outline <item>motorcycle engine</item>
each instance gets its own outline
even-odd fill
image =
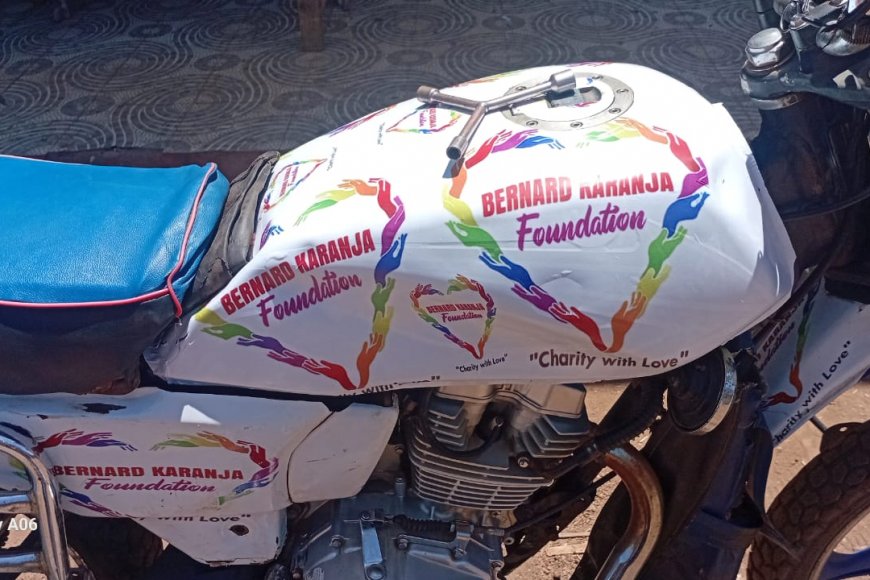
[[[580,385],[483,385],[432,390],[421,398],[408,397],[404,406],[406,418],[402,424],[404,444],[390,446],[363,492],[352,498],[327,503],[308,515],[295,530],[292,555],[293,577],[314,580],[337,578],[362,578],[380,580],[391,578],[436,579],[493,579],[504,565],[502,543],[506,529],[517,522],[513,511],[539,490],[554,483],[543,473],[566,458],[590,438],[590,427],[585,408],[585,389]]]

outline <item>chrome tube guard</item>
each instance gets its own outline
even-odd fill
[[[0,492],[0,517],[26,514],[34,516],[41,542],[41,549],[32,551],[18,549],[0,548],[0,573],[13,573],[36,572],[45,574],[49,580],[74,580],[86,578],[79,570],[70,570],[68,563],[68,554],[62,513],[56,486],[48,468],[32,450],[10,438],[0,435],[0,456],[5,455],[16,460],[22,464],[32,484],[31,490],[27,492],[18,491]]]

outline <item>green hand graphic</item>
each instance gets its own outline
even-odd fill
[[[490,254],[494,259],[500,259],[502,252],[498,244],[490,234],[478,226],[470,226],[455,221],[451,221],[446,224],[462,243],[466,246],[479,248]]]
[[[653,269],[656,276],[660,271],[664,262],[668,259],[683,240],[687,233],[687,229],[681,225],[672,238],[667,238],[667,229],[662,229],[659,235],[650,245],[648,250],[649,260],[649,268]]]

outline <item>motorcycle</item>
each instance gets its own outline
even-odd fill
[[[42,571],[52,580],[75,578],[258,578],[277,579],[505,578],[590,505],[600,487],[617,476],[621,482],[597,518],[575,578],[733,578],[749,545],[751,578],[845,578],[868,571],[867,553],[834,553],[839,540],[870,508],[866,486],[869,424],[830,427],[820,456],[795,478],[765,514],[764,491],[773,448],[859,379],[870,365],[866,229],[870,176],[867,6],[853,1],[776,3],[783,25],[750,38],[741,83],[762,112],[762,130],[750,149],[728,112],[667,75],[633,64],[583,63],[511,72],[441,90],[421,86],[416,99],[376,111],[288,153],[260,155],[230,183],[214,163],[164,169],[84,165],[1,156],[4,266],[0,282],[0,545],[21,513],[33,515],[24,545],[0,550],[0,573]],[[628,384],[600,423],[587,416],[585,384]],[[650,433],[641,450],[632,443]]]

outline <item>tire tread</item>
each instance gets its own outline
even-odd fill
[[[870,483],[866,466],[870,459],[870,422],[855,426],[852,431],[844,434],[840,444],[819,454],[792,479],[772,503],[768,515],[775,528],[794,546],[798,559],[792,559],[787,552],[766,537],[757,538],[751,548],[748,570],[749,580],[810,580],[810,574],[820,559],[828,555],[824,553],[829,544],[842,530],[843,523],[851,521],[856,513],[862,513],[870,507]]]

